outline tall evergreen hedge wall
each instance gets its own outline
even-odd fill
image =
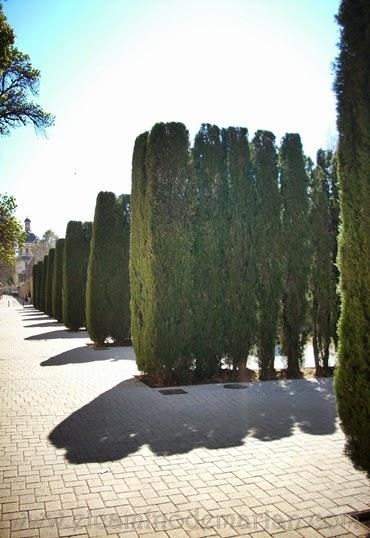
[[[43,259],[42,272],[41,289],[40,306],[40,310],[46,313],[46,307],[47,285],[47,279],[48,259],[48,255],[45,255]]]
[[[341,29],[340,53],[337,65],[336,83],[339,141],[338,151],[341,219],[339,244],[340,287],[342,307],[339,325],[339,368],[336,374],[335,385],[339,415],[347,438],[346,450],[357,467],[364,470],[370,478],[370,171],[370,93],[369,89],[370,71],[369,53],[370,49],[370,3],[365,0],[342,0],[338,17]]]
[[[37,309],[37,299],[38,287],[37,289],[38,283],[38,266],[36,263],[32,268],[32,303]]]
[[[35,305],[38,310],[41,310],[42,293],[42,289],[43,269],[43,261],[39,261],[37,265],[38,269],[37,274],[37,294],[36,298],[37,300],[37,304]]]
[[[189,315],[189,291],[191,284],[191,252],[192,242],[189,236],[191,228],[189,221],[191,217],[187,198],[190,185],[189,172],[189,142],[188,133],[184,125],[179,123],[159,124],[154,125],[146,140],[145,134],[136,141],[133,162],[132,193],[133,212],[132,217],[132,226],[141,226],[142,220],[144,225],[143,230],[133,230],[130,268],[133,298],[133,342],[139,365],[146,372],[159,373],[163,379],[169,380],[175,376],[180,377],[189,370],[189,347],[191,339],[191,315]],[[134,243],[136,236],[138,241]]]
[[[103,344],[108,336],[112,337],[114,341],[120,344],[127,342],[130,336],[130,295],[129,272],[130,222],[130,195],[123,195],[117,198],[113,192],[100,192],[97,198],[92,233],[91,247],[89,259],[86,295],[86,313],[87,329],[92,340],[99,345]]]
[[[53,316],[52,307],[52,287],[54,268],[55,248],[50,248],[48,255],[48,260],[46,276],[45,295],[45,311],[49,316]]]
[[[85,300],[88,258],[91,233],[91,224],[87,223],[82,224],[80,221],[70,221],[67,226],[64,248],[63,273],[63,322],[68,329],[77,330],[85,325]]]
[[[256,259],[256,271],[257,275],[256,290],[258,308],[257,351],[261,377],[270,376],[274,369],[276,337],[280,315],[282,292],[282,253],[281,196],[279,189],[279,177],[278,158],[275,143],[275,137],[271,132],[259,130],[255,133],[252,143],[252,158],[256,187],[255,230],[254,242]]]
[[[64,249],[64,244],[65,240],[62,238],[57,240],[55,250],[54,270],[53,274],[52,289],[52,313],[54,318],[61,322],[63,321],[63,297],[62,293],[63,289],[63,271]]]

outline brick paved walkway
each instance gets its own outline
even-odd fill
[[[342,453],[344,441],[336,420],[331,380],[256,383],[243,390],[225,390],[221,384],[186,387],[187,395],[165,396],[135,380],[136,367],[132,348],[91,349],[86,332],[70,333],[61,325],[28,306],[23,309],[16,300],[5,297],[0,302],[0,378],[1,382],[0,437],[0,484],[1,510],[0,537],[108,536],[155,538],[198,538],[216,535],[226,538],[237,535],[259,537],[272,536],[280,537],[365,536],[364,527],[353,523],[343,514],[370,507],[370,485],[363,474],[356,472]]]

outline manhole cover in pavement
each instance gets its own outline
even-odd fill
[[[224,388],[229,389],[245,389],[248,387],[245,385],[243,385],[235,383],[233,384],[226,384],[225,383]]]
[[[362,524],[370,529],[370,509],[366,510],[349,513],[348,516]]]
[[[160,393],[167,396],[168,395],[172,395],[187,394],[187,392],[182,389],[166,389],[164,390],[159,390]]]

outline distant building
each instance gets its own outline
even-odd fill
[[[16,259],[15,270],[15,275],[14,282],[16,286],[19,285],[27,279],[29,278],[29,273],[33,270],[30,263],[34,255],[33,250],[33,246],[38,242],[38,238],[31,230],[31,220],[27,217],[24,222],[26,235],[26,239],[23,245],[19,249]],[[28,266],[30,266],[28,272],[27,270]]]

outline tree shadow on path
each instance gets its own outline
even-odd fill
[[[284,438],[292,435],[295,428],[312,435],[326,435],[334,433],[336,429],[335,421],[336,413],[331,380],[298,380],[282,382],[269,382],[250,384],[246,390],[227,390],[221,385],[209,385],[185,387],[188,394],[165,396],[131,378],[122,382],[70,415],[50,433],[49,438],[56,448],[66,448],[66,459],[72,463],[101,462],[119,460],[137,451],[142,446],[147,444],[155,455],[183,454],[199,447],[214,449],[242,446],[248,436],[264,441]]]
[[[41,366],[59,366],[69,364],[80,364],[90,362],[103,361],[136,360],[132,348],[126,346],[124,347],[117,347],[101,349],[96,349],[92,347],[85,346],[72,349],[52,357],[40,363]]]
[[[88,338],[88,334],[86,330],[72,331],[65,329],[60,330],[52,331],[40,334],[33,335],[25,338],[25,340],[29,341],[38,340],[61,339],[66,338]]]
[[[37,328],[56,327],[63,327],[65,326],[61,323],[55,320],[53,321],[49,321],[45,320],[45,321],[43,324],[43,320],[37,320],[41,322],[40,323],[29,325],[24,325],[25,328]],[[28,321],[30,320],[26,320],[24,321]]]

